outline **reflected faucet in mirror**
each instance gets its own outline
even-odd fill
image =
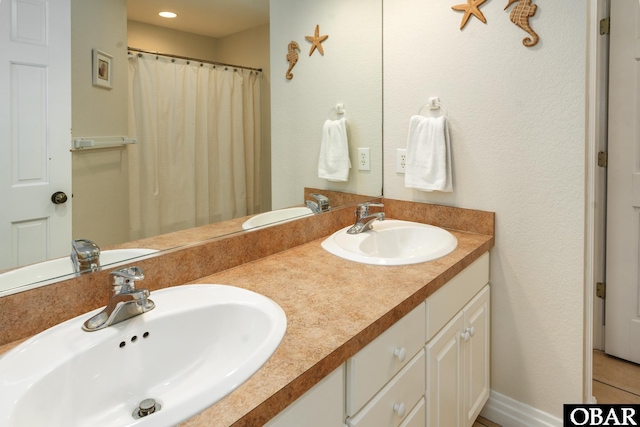
[[[144,279],[144,272],[138,267],[132,266],[110,272],[111,288],[110,299],[106,307],[99,313],[90,318],[83,324],[82,329],[89,332],[96,331],[121,322],[149,311],[155,308],[155,303],[149,299],[150,292],[146,289],[135,289],[135,282]]]
[[[75,273],[82,273],[96,271],[100,268],[100,248],[93,241],[86,239],[77,239],[72,241],[72,251],[70,256]]]
[[[306,200],[306,206],[315,214],[331,210],[331,206],[329,204],[329,199],[325,196],[321,194],[317,193],[313,193],[309,195],[316,200],[315,202],[310,200]]]

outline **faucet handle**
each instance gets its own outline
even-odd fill
[[[93,241],[86,239],[76,239],[72,241],[72,248],[77,257],[82,260],[87,259],[92,259],[99,256],[100,252],[100,248]]]
[[[368,215],[369,215],[369,208],[372,207],[384,207],[384,203],[367,202],[363,202],[365,203],[359,203],[356,208],[355,215],[360,218],[364,217]]]
[[[314,198],[317,202],[317,205],[320,211],[320,212],[329,211],[331,208],[329,204],[329,198],[319,193],[313,193],[309,195]]]
[[[79,272],[96,271],[100,266],[100,248],[93,241],[86,239],[76,239],[71,242],[72,246],[72,250],[70,256],[73,266],[75,272]]]
[[[110,274],[112,290],[111,296],[114,296],[119,294],[133,291],[135,288],[135,282],[144,279],[145,275],[142,269],[133,265],[132,267],[127,267],[112,271]]]

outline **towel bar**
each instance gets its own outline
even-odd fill
[[[136,144],[138,140],[123,136],[112,136],[110,137],[95,137],[75,138],[73,141],[72,151],[78,151],[82,150],[103,148],[122,147],[128,144]]]

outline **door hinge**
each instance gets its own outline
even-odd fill
[[[597,160],[599,168],[600,167],[604,167],[605,169],[608,165],[608,156],[606,151],[601,151],[599,152],[598,153],[598,160]]]
[[[606,284],[601,282],[597,282],[599,283],[596,283],[596,295],[598,298],[605,299],[606,297]]]
[[[610,32],[610,19],[608,16],[607,18],[601,19],[600,22],[600,35],[608,35]]]

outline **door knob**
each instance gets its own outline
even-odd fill
[[[51,201],[55,204],[62,204],[66,202],[68,198],[67,199],[67,195],[64,192],[60,191],[54,193],[51,197]]]

